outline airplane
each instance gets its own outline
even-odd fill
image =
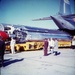
[[[75,32],[75,21],[72,22],[72,21],[75,17],[75,14],[70,14],[68,9],[68,11],[65,10],[69,8],[70,9],[70,5],[69,0],[67,0],[69,2],[64,2],[65,1],[65,0],[60,0],[63,1],[62,4],[62,8],[60,6],[60,9],[62,9],[63,7],[63,4],[65,3],[65,7],[64,7],[65,8],[64,12],[61,13],[61,10],[60,11],[58,15],[54,16],[47,17],[45,18],[35,19],[32,21],[45,20],[51,20],[52,19],[56,24],[59,28],[60,29],[54,30],[56,29],[52,30],[54,29],[49,29],[34,27],[22,25],[19,25],[5,24],[4,23],[0,24],[0,26],[3,26],[1,27],[3,28],[0,27],[0,29],[1,29],[5,30],[9,35],[11,37],[17,37],[19,42],[21,41],[22,42],[26,40],[41,40],[47,38],[51,38],[66,39],[72,39],[72,36],[75,35],[74,30]],[[66,7],[67,5],[68,7],[68,8]],[[65,14],[69,13],[68,14],[68,15]]]
[[[75,14],[71,14],[70,5],[70,0],[60,0],[60,9],[57,15],[55,15],[47,17],[36,19],[32,20],[34,21],[47,20],[53,20],[54,22],[58,27],[60,31],[64,31],[71,35],[72,36],[74,36],[75,34]]]
[[[59,29],[55,30],[48,29],[42,28],[33,27],[22,25],[18,25],[4,24],[2,22],[2,24],[4,27],[4,31],[8,33],[10,38],[14,37],[12,38],[16,37],[18,39],[15,41],[22,43],[28,40],[42,40],[46,38],[46,39],[51,38],[63,39],[70,40],[72,39],[72,35],[71,37],[68,33],[66,33],[63,31],[57,30]]]

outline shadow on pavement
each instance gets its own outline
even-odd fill
[[[5,67],[11,64],[22,61],[25,59],[23,58],[19,59],[13,59],[15,60],[8,59],[4,61],[3,67]]]
[[[56,56],[61,54],[61,52],[54,51],[53,53],[48,53],[46,56],[53,54]]]

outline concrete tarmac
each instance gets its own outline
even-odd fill
[[[47,56],[44,56],[44,52],[43,50],[33,51],[26,51],[14,54],[8,53],[10,54],[5,54],[4,58],[5,58],[4,65],[5,66],[0,68],[1,73],[0,71],[1,74],[0,75],[75,75],[75,50],[73,49],[59,49],[60,53],[59,55],[55,56],[53,55],[55,54],[50,54],[50,53],[49,51]]]

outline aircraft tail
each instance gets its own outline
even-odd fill
[[[70,1],[71,0],[60,0],[60,3],[59,14],[63,15],[67,15],[71,14]]]

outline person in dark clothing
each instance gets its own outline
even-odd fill
[[[4,55],[5,47],[5,43],[2,39],[2,37],[0,37],[0,67],[3,66],[4,59]]]
[[[44,41],[44,56],[45,56],[49,55],[47,54],[48,50],[48,40],[46,38]]]

